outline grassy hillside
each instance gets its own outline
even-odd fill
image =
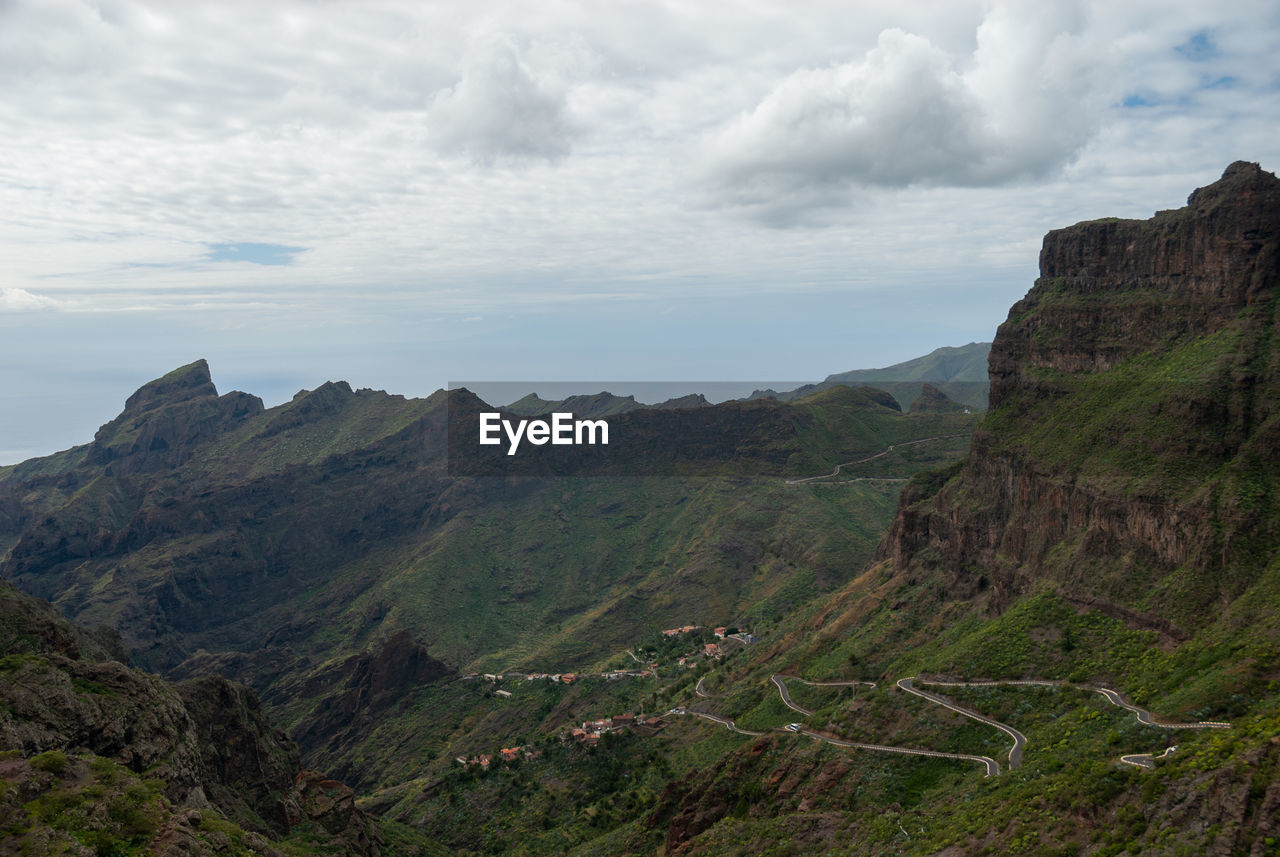
[[[218,395],[200,361],[143,387],[79,458],[59,458],[9,474],[4,486],[15,537],[2,572],[83,622],[118,627],[143,666],[181,678],[221,673],[252,684],[301,744],[308,762],[365,788],[417,777],[483,734],[504,734],[482,724],[494,712],[452,678],[471,671],[596,672],[625,665],[627,649],[667,626],[777,623],[802,604],[839,586],[868,561],[910,474],[963,455],[975,417],[961,413],[902,414],[883,392],[837,388],[788,404],[764,401],[665,413],[647,424],[642,410],[621,418],[641,420],[623,460],[653,457],[686,477],[450,479],[445,472],[445,422],[466,392],[414,401],[330,383],[269,410],[241,394]],[[569,712],[592,701],[578,690],[519,728],[520,734],[558,730]],[[659,690],[654,682],[635,681],[636,700]]]
[[[456,848],[533,854],[543,847],[518,808],[558,806],[554,828],[573,832],[563,851],[584,854],[1280,854],[1280,755],[1274,737],[1280,724],[1280,648],[1273,618],[1280,606],[1274,506],[1280,436],[1276,432],[1277,185],[1251,165],[1232,165],[1222,183],[1193,194],[1190,207],[1143,222],[1098,221],[1058,232],[1046,242],[1044,275],[1002,328],[992,352],[994,403],[964,464],[914,476],[877,561],[827,593],[758,625],[761,642],[678,667],[665,660],[650,690],[637,686],[632,704],[670,713],[666,730],[638,746],[659,749],[672,770],[661,793],[617,787],[560,791],[557,768],[521,762],[519,802],[506,811],[493,801],[494,775],[478,784],[443,767],[423,792],[396,795],[389,815],[414,819]],[[989,719],[977,720],[897,686],[913,675],[917,680],[1048,682],[925,688]],[[479,828],[450,830],[447,805],[491,807]],[[920,757],[830,744],[826,738],[976,757]],[[797,681],[874,681],[877,686],[808,686]],[[623,765],[645,782],[643,756],[635,750]],[[1008,729],[1026,738],[1016,765]],[[482,721],[517,731],[527,719]],[[790,708],[773,678],[780,673],[792,696]],[[1001,768],[985,778],[983,756]],[[620,814],[613,794],[630,802]],[[571,745],[587,761],[593,750]]]

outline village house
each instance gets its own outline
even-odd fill
[[[524,749],[520,746],[508,748],[501,748],[498,754],[503,761],[511,762],[518,758],[535,759],[542,755],[541,751]],[[480,754],[469,759],[462,756],[455,757],[456,762],[464,766],[478,766],[485,770],[491,766],[493,759],[492,754]]]

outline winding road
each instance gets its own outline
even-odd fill
[[[774,674],[771,678],[772,682],[777,688],[783,703],[793,710],[806,716],[811,716],[814,712],[804,708],[793,702],[786,687],[779,674]]]
[[[876,687],[875,682],[852,681],[815,682],[796,677],[783,674],[774,674],[770,678],[778,690],[782,700],[789,708],[807,716],[815,713],[800,706],[792,700],[783,679],[792,680],[809,686],[820,687],[844,687],[863,686]]]
[[[947,698],[915,687],[915,683],[947,687],[1033,686],[1090,690],[1100,694],[1113,704],[1135,713],[1140,723],[1158,728],[1199,729],[1216,728],[1230,728],[1230,724],[1217,721],[1202,721],[1190,724],[1172,724],[1159,721],[1153,714],[1130,703],[1119,693],[1108,688],[1076,685],[1063,681],[1041,680],[998,680],[963,682],[932,680],[914,676],[897,680],[896,687],[961,715],[997,729],[1014,740],[1007,755],[1010,770],[1020,766],[1027,737],[1011,726],[957,705]],[[999,775],[1000,766],[992,757],[849,741],[820,733],[798,724],[773,730],[798,734],[839,747],[976,762],[983,765],[987,777]],[[856,681],[814,682],[783,674],[773,674],[770,678],[785,705],[808,717],[814,713],[791,700],[785,681],[793,680],[812,686],[844,686],[867,685],[874,688],[876,683]],[[710,713],[677,708],[670,713],[693,715],[718,723],[740,734],[757,737],[768,733],[741,729],[732,720]],[[1177,750],[1171,746],[1158,756],[1148,753],[1125,754],[1118,761],[1144,769],[1155,769],[1155,760],[1165,758]],[[711,696],[703,690],[701,677],[695,688],[697,695],[706,698]]]
[[[900,754],[952,759],[976,762],[983,765],[986,771],[985,776],[997,776],[1000,771],[998,763],[989,757],[964,754],[956,754],[930,750],[853,742],[831,737],[802,727],[795,730],[778,729],[773,731],[790,731],[834,746]],[[682,708],[672,709],[672,714],[696,716],[722,725],[739,734],[755,737],[763,736],[768,733],[742,729],[732,720],[714,714]]]
[[[960,437],[968,437],[970,433],[960,433],[950,435],[929,437],[890,445],[880,452],[864,458],[836,465],[831,473],[808,477],[787,479],[786,484],[795,485],[833,478],[839,475],[842,468],[853,466],[883,457],[897,448],[916,445],[927,442]],[[862,477],[862,479],[875,479],[879,481],[905,481],[905,479],[896,478]]]
[[[987,777],[999,775],[1000,771],[998,763],[991,757],[966,754],[949,753],[929,750],[854,742],[829,737],[801,727],[796,733],[837,746],[843,747],[901,754],[953,759],[977,762],[984,765]]]
[[[1154,760],[1165,758],[1177,750],[1176,746],[1171,746],[1158,756],[1147,753],[1124,755],[1120,757],[1120,762],[1142,768],[1151,769],[1155,769]]]
[[[996,728],[1011,737],[1014,742],[1008,753],[1009,768],[1014,769],[1021,765],[1022,751],[1027,742],[1026,735],[1008,725],[956,705],[945,697],[914,688],[913,683],[918,677],[907,677],[899,680],[895,685],[905,691],[925,699],[974,720]],[[921,679],[922,683],[930,683],[925,681]]]
[[[1139,722],[1154,727],[1176,729],[1195,729],[1230,728],[1230,724],[1218,721],[1199,721],[1195,723],[1179,724],[1158,721],[1151,712],[1131,704],[1115,691],[1107,688],[1096,687],[1092,689],[1102,695],[1113,704],[1135,713]]]
[[[756,737],[765,735],[767,733],[742,729],[736,725],[735,721],[710,713],[681,708],[672,709],[671,713],[682,715],[690,715],[700,717],[727,727],[729,729],[739,734]]]
[[[1109,688],[1092,686],[1078,685],[1063,681],[1039,680],[1022,680],[951,682],[916,679],[924,684],[953,687],[989,687],[1009,685],[1016,686],[1036,686],[1090,690],[1098,693],[1111,703],[1134,713],[1138,721],[1144,725],[1160,728],[1177,729],[1214,729],[1231,728],[1229,723],[1218,721],[1201,721],[1183,724],[1161,722],[1152,712],[1138,707],[1129,702],[1118,692]],[[1155,769],[1154,761],[1166,757],[1175,751],[1177,747],[1168,747],[1160,756],[1144,753],[1122,755],[1118,758],[1123,763],[1146,769]],[[977,717],[1011,734],[1017,731],[988,719]],[[1021,757],[1021,746],[1015,737],[1015,748],[1018,752],[1019,762]],[[1015,767],[1012,749],[1010,755],[1010,766]],[[961,713],[966,713],[959,708],[953,708]],[[919,695],[924,692],[911,690]],[[933,701],[943,699],[937,696]]]

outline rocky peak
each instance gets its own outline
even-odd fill
[[[1229,207],[1250,206],[1257,197],[1269,198],[1274,206],[1280,185],[1275,174],[1264,171],[1257,162],[1236,161],[1227,167],[1219,181],[1194,191],[1188,196],[1188,206],[1200,212],[1223,204]]]
[[[660,409],[682,409],[712,407],[712,405],[701,392],[678,397],[670,398],[652,407]]]
[[[1243,308],[1268,297],[1280,278],[1280,180],[1254,163],[1237,162],[1228,167],[1220,180],[1191,194],[1185,208],[1160,212],[1147,221],[1110,218],[1085,222],[1047,233],[1040,256],[1041,275],[1023,300],[1014,305],[996,337],[990,355],[991,407],[995,409],[1021,390],[1036,396],[1052,393],[1037,377],[1037,370],[1046,369],[1071,373],[1103,371],[1134,354],[1167,348],[1184,337],[1206,335],[1229,323]]]
[[[219,396],[211,378],[207,362],[201,358],[144,385],[129,397],[121,414],[98,430],[86,459],[90,464],[111,465],[116,473],[162,470],[178,466],[189,459],[193,446],[211,439],[265,409],[260,398],[238,391]]]
[[[216,397],[218,393],[212,381],[207,361],[202,358],[174,370],[161,377],[145,384],[128,398],[125,405],[125,413],[136,413],[167,404],[177,403],[205,397]]]

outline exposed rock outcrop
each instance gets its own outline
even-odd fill
[[[377,828],[366,813],[356,807],[354,791],[345,785],[313,771],[299,771],[289,798],[290,813],[288,822],[295,827],[307,824],[316,826],[337,838],[345,845],[347,853],[364,857],[378,857],[383,840]]]
[[[189,459],[195,446],[216,437],[248,418],[263,411],[263,402],[258,397],[235,391],[219,397],[212,382],[207,363],[201,359],[146,384],[129,397],[121,414],[98,431],[85,459],[89,464],[110,465],[115,475],[172,469]]]
[[[371,820],[351,802],[320,806],[313,795],[299,794],[300,769],[298,748],[268,722],[254,691],[214,675],[173,685],[112,660],[97,660],[112,653],[112,648],[56,615],[49,606],[0,581],[0,627],[8,629],[0,647],[0,750],[9,751],[0,774],[0,818],[10,809],[9,799],[27,803],[53,787],[83,787],[97,779],[100,786],[78,798],[88,804],[101,800],[103,820],[110,801],[112,822],[99,825],[90,811],[85,828],[105,844],[111,836],[140,844],[148,841],[155,854],[276,853],[259,834],[274,838],[288,834],[298,819],[319,820],[323,829],[338,839],[337,852],[370,857],[377,854],[378,835]],[[61,849],[65,830],[34,825],[14,847]],[[143,801],[143,779],[160,783],[167,803],[125,818],[122,800]],[[217,811],[243,829],[234,842],[223,833],[200,832],[200,810]],[[133,775],[131,787],[121,783],[121,775],[98,763],[107,760]],[[122,784],[118,794],[100,784]],[[329,790],[351,791],[334,782]]]
[[[1160,212],[1148,221],[1105,219],[1085,222],[1047,233],[1040,256],[1041,276],[1026,297],[1012,307],[990,350],[991,410],[1028,396],[1052,395],[1056,390],[1044,381],[1043,369],[1072,373],[1104,371],[1130,356],[1155,349],[1163,350],[1182,337],[1204,335],[1223,329],[1248,307],[1274,299],[1280,268],[1280,180],[1254,163],[1236,162],[1228,167],[1220,181],[1192,193],[1185,208]]]
[[[990,356],[992,413],[975,434],[970,454],[960,473],[932,496],[904,492],[898,517],[879,550],[904,574],[942,571],[954,596],[989,598],[997,609],[1037,581],[1051,580],[1061,593],[1178,639],[1245,589],[1268,560],[1261,546],[1274,543],[1270,513],[1280,457],[1280,422],[1277,417],[1280,365],[1275,346],[1280,268],[1280,180],[1253,164],[1234,163],[1221,180],[1192,194],[1186,208],[1159,213],[1148,221],[1099,220],[1051,232],[1044,238],[1040,278],[998,331]],[[1176,569],[1198,590],[1196,598],[1161,598],[1162,585]]]

